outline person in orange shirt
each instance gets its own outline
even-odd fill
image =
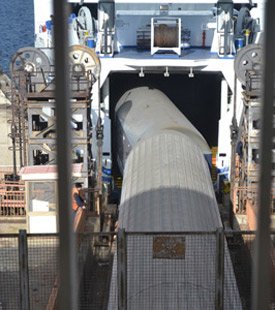
[[[80,208],[85,209],[85,203],[83,199],[80,194],[80,191],[82,187],[81,184],[77,183],[75,183],[73,188],[72,191],[72,208],[74,212],[78,212],[76,211]]]

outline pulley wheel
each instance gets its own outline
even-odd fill
[[[92,74],[96,80],[99,76],[100,72],[100,61],[97,55],[94,50],[85,46],[81,45],[74,45],[70,47],[69,54],[69,60],[71,67],[71,69],[75,75],[80,75],[82,70],[86,73],[92,73]]]
[[[83,8],[82,6],[78,12],[78,20],[83,28],[84,29],[89,30],[87,31],[93,30],[93,21],[91,13],[89,9],[88,8],[84,6]]]
[[[256,44],[250,44],[239,50],[235,58],[234,65],[234,69],[237,77],[240,82],[244,85],[245,85],[246,81],[246,71],[258,71],[261,69],[262,63],[262,49],[260,45]]]
[[[36,76],[37,73],[41,73],[43,71],[45,75],[48,75],[50,70],[50,62],[46,54],[39,49],[31,47],[26,47],[18,50],[14,56],[12,58],[10,65],[10,70],[12,74],[12,75],[16,75],[18,71],[24,71],[31,74],[32,76]]]

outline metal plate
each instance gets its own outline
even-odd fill
[[[80,75],[85,72],[87,74],[91,73],[95,79],[98,79],[100,72],[100,62],[98,57],[94,50],[85,46],[81,45],[74,45],[70,47],[69,54],[69,61],[71,66],[71,70],[77,75],[78,74]]]
[[[185,237],[165,236],[158,236],[153,238],[153,258],[164,259],[184,259],[185,257]]]
[[[244,85],[246,84],[246,71],[260,71],[261,67],[262,59],[262,49],[260,45],[256,44],[250,44],[252,45],[248,45],[240,50],[235,57],[234,68],[236,75],[239,81]]]

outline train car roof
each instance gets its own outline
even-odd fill
[[[192,140],[189,136],[170,130],[165,130],[138,143],[132,150],[128,157],[124,171],[124,176],[121,200],[119,222],[119,227],[124,228],[130,231],[212,231],[222,226],[208,166],[204,157],[200,149]]]

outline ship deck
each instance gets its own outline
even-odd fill
[[[186,60],[195,60],[202,59],[200,60],[217,59],[232,59],[232,57],[219,58],[217,54],[210,51],[210,48],[187,48],[181,50],[181,56],[171,52],[165,52],[163,51],[159,53],[152,55],[149,49],[140,49],[133,47],[123,47],[120,52],[115,54],[114,57],[117,58],[143,59],[163,59]]]
[[[105,56],[100,57],[101,65],[101,83],[103,84],[110,72],[127,71],[139,71],[141,70],[153,72],[157,70],[169,70],[169,72],[179,72],[182,70],[191,70],[210,72],[222,72],[229,84],[229,85],[233,87],[234,75],[234,57],[220,57],[215,53],[211,53],[210,48],[195,48],[183,49],[180,56],[174,53],[160,53],[152,55],[151,54],[150,50],[142,50],[132,47],[128,47],[122,49],[119,53],[115,53],[113,57]]]

